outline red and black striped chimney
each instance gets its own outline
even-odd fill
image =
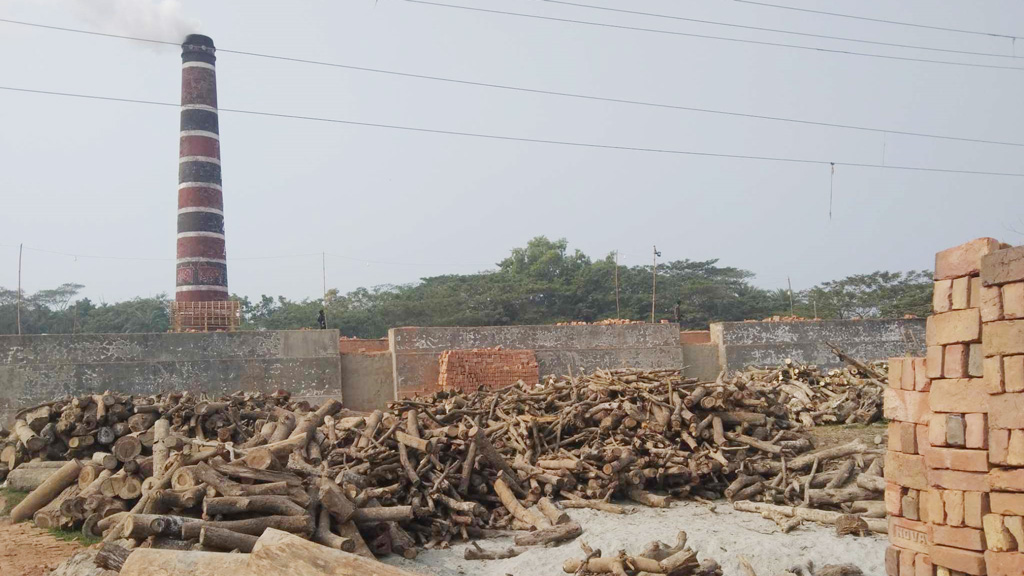
[[[182,79],[177,233],[176,302],[228,301],[228,295],[219,138],[214,42],[208,36],[192,34],[188,36],[182,46]]]

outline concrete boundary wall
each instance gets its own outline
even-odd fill
[[[16,408],[59,398],[109,390],[140,395],[149,395],[174,390],[185,390],[220,395],[240,390],[269,391],[284,389],[315,402],[324,397],[342,397],[338,330],[214,333],[168,333],[0,336],[0,420],[6,419]]]
[[[800,363],[815,364],[827,368],[838,367],[844,364],[825,347],[825,342],[833,343],[855,358],[867,361],[881,360],[901,356],[923,356],[925,349],[925,319],[894,319],[890,320],[866,319],[862,320],[831,320],[784,322],[739,322],[715,323],[711,325],[712,342],[718,346],[720,364],[729,370],[740,370],[748,366],[775,367],[788,358]]]
[[[394,328],[388,333],[393,356],[394,389],[397,397],[404,398],[419,394],[429,394],[437,389],[439,357],[446,350],[500,347],[507,349],[535,350],[540,375],[596,370],[600,368],[635,367],[640,368],[679,368],[684,364],[678,324],[630,324],[599,326],[551,326],[451,327]]]

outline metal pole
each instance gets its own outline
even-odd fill
[[[620,305],[619,292],[618,269],[618,252],[616,249],[615,254],[615,286],[616,308],[616,318],[619,319],[620,317]]]
[[[787,276],[788,289],[791,308],[791,316],[795,316],[794,306],[793,293],[791,281],[789,277]]]
[[[322,266],[323,288],[323,296],[322,300],[325,320],[325,324],[326,326],[327,312],[327,298],[326,275],[326,261],[325,252],[322,252]]]
[[[651,324],[655,322],[656,289],[657,260],[657,255],[656,244],[653,248],[652,290]]]
[[[17,331],[18,335],[22,335],[21,318],[22,285],[22,266],[23,244],[19,244],[18,275],[18,284],[17,307]]]

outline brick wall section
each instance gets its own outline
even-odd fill
[[[493,389],[512,385],[521,380],[531,386],[539,381],[539,372],[537,359],[533,350],[508,350],[497,348],[485,349],[447,350],[442,353],[439,362],[439,374],[438,387],[442,390],[473,391],[483,386]]]
[[[892,358],[885,408],[890,425],[885,471],[887,483],[885,499],[890,525],[890,545],[885,563],[889,576],[1024,575],[1024,447],[1024,247],[1010,248],[991,238],[981,238],[939,253],[936,258],[933,312],[927,323],[927,358]]]
[[[389,351],[389,344],[388,339],[370,339],[348,338],[342,337],[339,341],[339,354],[365,354]]]

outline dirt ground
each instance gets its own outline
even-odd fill
[[[0,523],[0,576],[45,576],[82,548],[78,543],[58,540],[47,532],[34,527],[30,521],[12,525],[9,518],[1,518]]]

